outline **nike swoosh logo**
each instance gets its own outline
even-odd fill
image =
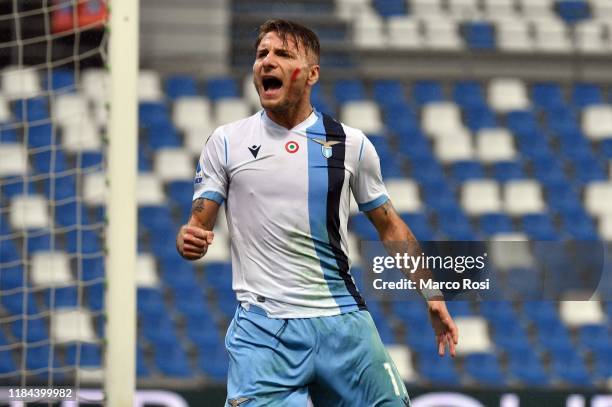
[[[314,138],[310,138],[310,139],[319,144],[325,147],[331,147],[334,145],[339,144],[342,142],[340,141],[325,141],[318,139]]]

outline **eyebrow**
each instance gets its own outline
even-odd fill
[[[284,53],[292,57],[296,55],[296,53],[288,48],[282,47],[277,47],[273,48],[273,50],[278,53]],[[268,51],[269,53],[269,49],[265,47],[261,48],[257,48],[256,54],[260,54],[261,52]]]

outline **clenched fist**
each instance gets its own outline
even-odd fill
[[[182,257],[188,260],[197,260],[206,254],[209,245],[212,244],[214,237],[214,232],[195,226],[184,225],[180,229],[176,240],[177,250]]]

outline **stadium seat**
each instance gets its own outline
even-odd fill
[[[502,78],[493,80],[489,83],[488,92],[488,99],[489,103],[493,109],[499,112],[507,112],[519,110],[525,110],[529,108],[530,103],[525,85],[521,80],[515,79],[503,79]]]
[[[585,108],[583,112],[583,123],[582,127],[585,134],[591,139],[595,141],[612,138],[612,106],[608,105],[593,105]]]
[[[459,161],[452,164],[451,171],[453,179],[458,183],[462,183],[469,180],[476,179],[481,179],[485,177],[484,170],[480,162],[476,161]]]
[[[92,342],[96,340],[96,336],[91,318],[89,312],[82,309],[59,309],[53,312],[50,329],[51,337],[56,343],[83,342]]]
[[[442,134],[447,135],[452,135],[457,132],[464,131],[464,127],[461,120],[460,110],[453,102],[432,102],[424,105],[422,111],[422,122],[423,130],[429,135],[437,136]]]
[[[458,19],[465,20],[472,19],[470,20],[475,20],[480,17],[481,13],[478,0],[449,0],[447,4],[448,4],[448,11],[451,16]]]
[[[599,234],[603,240],[610,241],[612,240],[612,215],[607,214],[601,217],[600,217],[598,230]]]
[[[160,179],[151,173],[142,173],[138,175],[136,194],[137,204],[140,206],[150,206],[161,205],[165,203],[165,196]]]
[[[155,363],[160,372],[166,376],[177,378],[186,378],[192,376],[192,371],[186,354],[180,344],[176,343],[168,347],[157,346],[155,353]]]
[[[154,162],[154,171],[158,178],[164,182],[178,181],[183,180],[190,180],[193,178],[195,166],[191,157],[187,151],[181,148],[173,149],[166,148],[157,150]]]
[[[496,268],[501,270],[520,269],[529,269],[533,267],[535,261],[532,255],[528,242],[528,238],[525,234],[518,232],[503,232],[494,234],[491,238],[490,254],[493,264]]]
[[[491,351],[493,347],[488,333],[486,320],[480,317],[474,316],[470,317],[465,316],[455,318],[455,321],[459,330],[462,334],[461,345],[457,347],[457,351],[458,355],[467,355],[473,353],[485,353]]]
[[[598,325],[605,323],[606,319],[601,307],[599,301],[562,301],[560,304],[560,312],[561,318],[566,325],[570,327],[574,327],[591,324]]]
[[[590,0],[590,4],[592,9],[592,15],[597,18],[604,20],[609,19],[612,15],[612,6],[609,1],[603,0]]]
[[[45,252],[41,251],[32,256],[32,261],[31,280],[33,285],[43,287],[50,287],[66,285],[73,281],[68,255],[66,253],[57,251],[53,252]]]
[[[429,17],[423,20],[423,24],[425,28],[425,35],[424,39],[427,48],[434,50],[460,50],[465,47],[459,33],[459,28],[457,23],[453,20],[439,17]]]
[[[568,52],[572,49],[572,45],[568,33],[565,23],[555,18],[546,17],[546,18],[537,19],[533,20],[533,25],[535,33],[534,43],[536,50],[546,52]]]
[[[358,80],[343,79],[335,81],[333,89],[334,97],[337,104],[342,105],[348,102],[355,101],[360,101],[366,99],[365,90],[362,82]]]
[[[260,110],[261,106],[258,93],[253,83],[253,79],[252,75],[248,75],[243,78],[242,87],[242,91],[243,99],[250,105],[253,110]]]
[[[154,288],[159,286],[159,279],[158,275],[157,268],[153,255],[149,254],[139,254],[137,258],[136,267],[136,284],[138,288]]]
[[[340,118],[341,122],[361,130],[367,134],[380,134],[383,128],[383,124],[381,120],[379,108],[373,101],[351,101],[341,105]]]
[[[89,109],[87,104],[88,102],[85,95],[76,93],[68,93],[64,94],[60,94],[56,97],[52,106],[52,115],[57,124],[64,125],[75,120],[79,122],[84,120],[84,118],[89,118]]]
[[[499,213],[502,208],[500,189],[499,185],[497,182],[490,180],[472,180],[463,184],[461,194],[461,204],[467,214],[472,216],[477,215],[481,215],[489,213]]]
[[[84,70],[82,74],[81,86],[82,86],[84,92],[88,99],[101,106],[107,101],[110,93],[110,74],[106,69],[100,68],[90,68]]]
[[[415,18],[407,16],[393,16],[387,19],[388,40],[390,46],[399,49],[418,49],[423,47],[423,41],[420,33],[419,22]]]
[[[164,87],[166,95],[172,100],[174,100],[180,97],[193,96],[197,96],[198,92],[197,88],[198,88],[196,81],[192,76],[186,75],[173,75],[166,78]]]
[[[428,103],[439,102],[443,102],[445,99],[444,93],[440,82],[433,80],[418,80],[420,81],[415,81],[412,87],[412,96],[415,102],[420,106]]]
[[[442,13],[440,0],[410,0],[410,12],[418,16],[437,16]]]
[[[144,128],[149,129],[159,125],[167,125],[171,124],[170,115],[168,105],[164,102],[141,102],[139,105],[139,125]]]
[[[386,46],[386,37],[384,31],[384,21],[378,14],[367,12],[360,15],[354,20],[353,27],[353,41],[356,47],[363,49],[379,49]]]
[[[403,180],[390,180],[385,183],[389,196],[391,199],[395,208],[399,213],[404,212],[419,212],[422,208],[422,203],[419,194],[418,186],[411,180],[401,179]]]
[[[525,175],[521,165],[519,162],[511,161],[501,161],[495,163],[493,167],[493,175],[495,179],[499,182],[504,183],[513,180],[523,179]]]
[[[591,18],[589,4],[587,0],[560,0],[555,3],[555,7],[558,15],[568,24],[574,24],[582,20],[589,19]]]
[[[461,161],[473,160],[475,157],[475,153],[471,137],[465,130],[452,133],[441,133],[435,136],[434,145],[434,152],[441,163],[446,164]]]
[[[605,25],[598,21],[587,20],[576,24],[575,40],[576,48],[583,53],[604,53],[611,51],[610,42],[605,39]]]
[[[494,27],[491,23],[483,21],[475,21],[462,24],[462,29],[465,40],[469,48],[477,50],[492,50],[496,48],[495,32]]]
[[[507,130],[498,128],[499,129],[482,129],[476,136],[476,149],[479,160],[485,164],[503,161],[511,161],[515,159],[517,155],[514,147],[512,135]]]
[[[511,218],[506,215],[499,213],[489,213],[479,216],[479,225],[480,229],[488,235],[492,235],[498,233],[511,233],[514,229]]]
[[[209,101],[205,98],[195,96],[197,97],[182,97],[175,99],[173,107],[173,122],[180,130],[187,130],[190,128],[202,128],[209,127],[212,122],[211,109]]]
[[[163,98],[163,93],[161,85],[161,79],[159,75],[156,71],[150,70],[142,70],[139,72],[138,83],[138,100],[143,102],[158,101]]]
[[[453,362],[450,358],[440,358],[433,352],[431,353],[421,353],[419,360],[419,371],[423,377],[425,379],[435,385],[454,386],[459,384],[459,375]]]
[[[591,105],[601,105],[604,103],[604,99],[603,94],[601,89],[598,85],[591,83],[575,83],[572,88],[572,98],[573,104],[577,107],[581,109]]]
[[[498,47],[504,51],[530,51],[534,48],[532,39],[530,33],[530,28],[527,21],[519,17],[512,19],[501,19],[496,22],[496,35]]]
[[[0,177],[14,176],[24,174],[27,172],[28,163],[27,159],[27,155],[22,146],[16,143],[0,143]]]
[[[240,98],[223,98],[215,102],[215,122],[217,126],[223,125],[229,123],[246,118],[251,115],[251,110],[248,104]]]
[[[9,221],[13,229],[19,230],[24,229],[35,229],[50,227],[50,222],[47,205],[47,201],[42,195],[17,195],[10,201],[10,214]]]
[[[487,16],[491,17],[498,16],[503,16],[512,15],[516,13],[515,2],[512,0],[485,0],[484,4]]]
[[[381,16],[385,18],[389,18],[395,16],[402,16],[407,14],[406,2],[403,0],[373,0],[372,4],[374,8]]]
[[[492,386],[501,386],[505,384],[505,379],[500,367],[497,357],[493,354],[489,353],[474,353],[466,356],[464,368],[471,378],[472,378],[479,383]]]
[[[542,212],[546,209],[540,184],[534,181],[528,180],[516,180],[505,183],[504,190],[504,207],[507,213],[513,216],[522,215],[533,213],[538,213]]]
[[[62,146],[66,152],[72,153],[98,151],[102,150],[102,138],[94,123],[86,118],[80,121],[73,120],[63,126],[62,131]]]
[[[608,181],[603,181],[599,182],[594,182],[590,183],[585,187],[584,204],[586,210],[593,216],[603,216],[612,214],[612,208],[610,204],[612,201],[612,182]]]
[[[2,93],[8,100],[25,99],[31,97],[37,96],[40,94],[41,90],[39,79],[36,70],[31,68],[24,68],[13,66],[8,66],[2,72]]]
[[[549,17],[554,15],[554,4],[555,0],[519,0],[518,3],[524,15],[539,17]]]
[[[235,80],[231,78],[223,77],[209,79],[206,84],[206,95],[212,102],[217,102],[221,99],[230,98],[240,98],[237,84]]]

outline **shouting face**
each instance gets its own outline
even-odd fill
[[[253,67],[253,79],[262,105],[268,112],[283,113],[298,109],[305,104],[310,105],[310,89],[318,79],[319,68],[305,47],[295,42],[291,36],[287,36],[284,42],[276,32],[269,32],[261,40],[256,51],[256,57]]]

